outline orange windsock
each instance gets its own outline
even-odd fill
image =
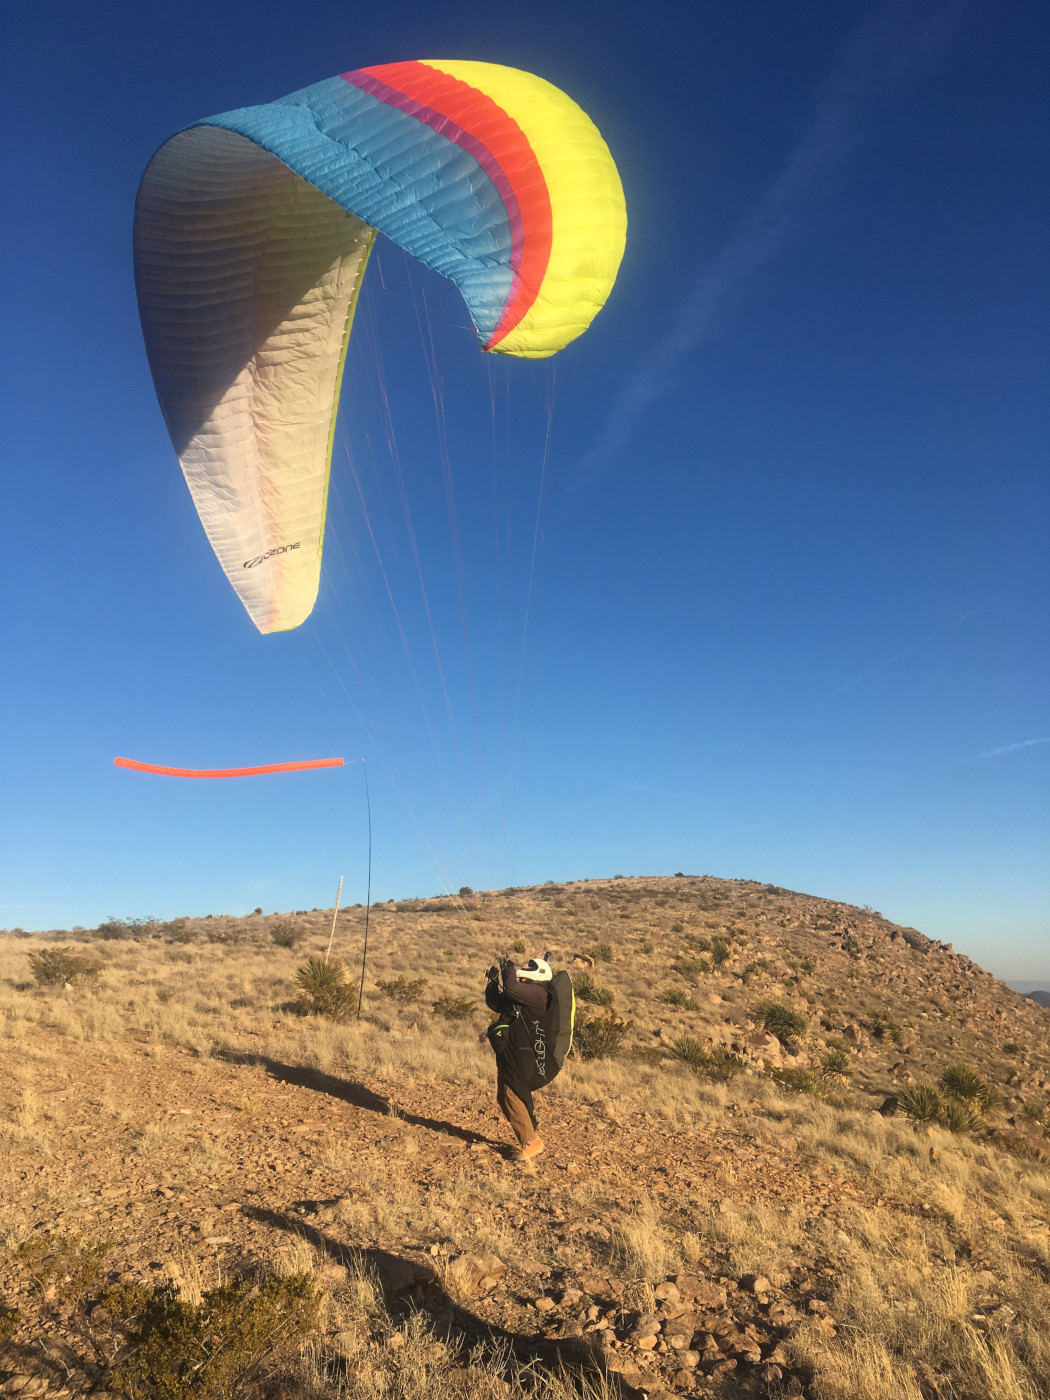
[[[113,759],[114,765],[141,772],[185,778],[233,778],[345,766],[343,757],[306,760],[241,768],[196,770],[152,764],[118,756]]]

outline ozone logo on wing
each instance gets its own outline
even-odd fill
[[[243,562],[242,568],[252,568],[261,563],[273,557],[299,548],[300,540],[293,543],[274,548],[254,558]]]

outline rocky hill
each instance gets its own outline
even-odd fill
[[[296,1278],[314,1299],[283,1345],[248,1365],[238,1394],[455,1395],[809,1395],[815,1400],[1014,1395],[1027,1400],[1050,1393],[1050,1140],[1050,1014],[943,944],[867,910],[751,882],[679,876],[582,882],[387,903],[370,911],[370,961],[360,1018],[354,1001],[365,911],[346,909],[337,919],[333,954],[349,968],[343,995],[326,1003],[307,963],[326,951],[332,910],[200,919],[111,921],[98,929],[0,938],[4,1140],[0,1177],[7,1254],[0,1265],[9,1394],[86,1393],[92,1385],[139,1394],[135,1367],[157,1370],[162,1300],[178,1299],[184,1331],[210,1309],[201,1385],[223,1361],[215,1320],[220,1282],[247,1290],[222,1306],[263,1308]],[[547,951],[572,972],[579,996],[578,1051],[540,1102],[546,1153],[522,1167],[494,1105],[481,988],[492,955]]]

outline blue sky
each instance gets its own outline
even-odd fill
[[[114,754],[183,766],[227,766],[335,754],[366,758],[372,791],[377,898],[619,873],[740,875],[851,901],[946,939],[1004,977],[1048,979],[1047,379],[1047,161],[1043,82],[1050,16],[1040,3],[862,3],[560,4],[367,7],[216,0],[165,7],[16,4],[7,21],[5,286],[3,676],[0,692],[0,926],[65,927],[119,917],[329,905],[342,872],[351,901],[365,897],[365,813],[360,769],[223,784],[164,781],[112,769]],[[456,291],[386,243],[369,272],[345,379],[320,603],[298,633],[259,637],[220,573],[193,512],[155,402],[138,326],[130,261],[131,214],[138,178],[157,145],[182,125],[361,65],[414,57],[474,57],[530,69],[564,87],[599,123],[623,175],[630,221],[627,253],[613,297],[588,334],[555,360],[536,365],[480,355]],[[412,535],[394,484],[393,451],[404,473]],[[457,512],[453,532],[441,472],[446,450]]]

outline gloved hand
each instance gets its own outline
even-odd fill
[[[510,958],[506,956],[500,959],[499,966],[500,971],[505,980],[515,971],[515,962]]]
[[[500,974],[500,969],[498,965],[494,964],[486,970],[486,979],[490,982],[495,982],[499,980]]]

